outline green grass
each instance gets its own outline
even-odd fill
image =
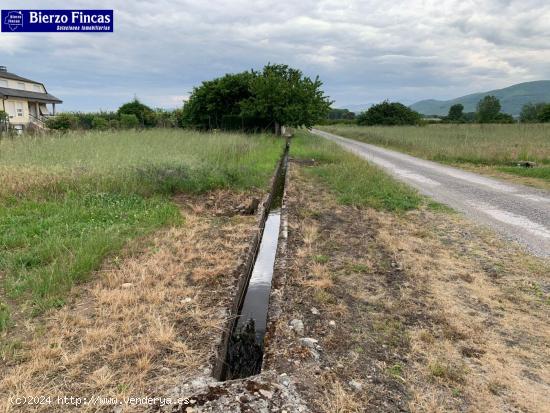
[[[550,181],[550,166],[545,166],[541,167],[530,168],[514,167],[498,167],[497,170],[503,172],[531,178],[535,178]]]
[[[409,187],[396,181],[378,168],[369,164],[364,160],[342,149],[336,144],[306,132],[298,132],[292,141],[291,148],[291,156],[298,159],[315,159],[316,165],[308,170],[329,186],[337,195],[340,202],[347,205],[366,206],[381,210],[396,211],[404,211],[417,208],[421,203],[423,198]]]
[[[161,227],[181,223],[180,212],[169,196],[178,192],[199,193],[218,188],[241,190],[266,187],[282,151],[283,140],[269,136],[249,136],[238,134],[203,134],[178,130],[152,130],[137,132],[73,133],[65,135],[41,137],[22,137],[0,141],[0,298],[0,331],[10,325],[9,317],[15,308],[26,314],[37,314],[47,309],[63,305],[68,291],[75,283],[86,280],[108,255],[116,253],[131,239],[143,236]]]
[[[320,129],[353,139],[398,150],[423,158],[441,162],[459,164],[464,163],[482,165],[509,166],[516,160],[527,160],[536,162],[542,165],[550,165],[550,125],[546,124],[479,125],[473,124],[454,125],[446,124],[444,125],[430,125],[421,127],[409,126],[390,127],[334,126],[321,126]],[[547,179],[549,170],[545,168],[539,168],[545,172],[528,172],[532,174],[539,174],[543,179]],[[508,172],[525,171],[521,168],[509,168]],[[531,171],[539,171],[538,167]]]

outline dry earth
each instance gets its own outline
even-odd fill
[[[205,372],[209,373],[236,286],[238,275],[236,271],[240,257],[244,254],[257,223],[257,217],[235,214],[232,208],[251,198],[253,194],[236,194],[226,191],[218,191],[207,196],[178,198],[185,221],[184,225],[159,232],[152,237],[135,243],[121,255],[110,259],[89,283],[75,287],[71,293],[71,302],[64,308],[16,326],[1,338],[0,395],[0,412],[23,411],[73,411],[74,406],[56,404],[57,396],[120,398],[163,395],[171,387]],[[9,397],[51,396],[52,404],[18,406],[10,404]],[[90,405],[80,406],[79,411],[112,411],[113,407]],[[142,406],[127,406],[123,412],[143,410]]]
[[[288,192],[289,229],[286,283],[282,315],[271,332],[266,364],[270,369],[288,373],[313,412],[392,412],[401,411],[424,412],[550,412],[549,336],[550,292],[550,264],[525,254],[517,247],[494,238],[491,233],[469,223],[457,214],[425,208],[400,215],[339,205],[333,196],[306,172],[307,167],[293,164]]]
[[[288,226],[284,271],[274,281],[282,295],[273,299],[281,311],[271,319],[263,374],[246,380],[217,383],[208,377],[237,281],[236,270],[252,236],[258,217],[235,215],[233,207],[252,197],[220,191],[203,197],[179,198],[186,225],[163,231],[109,261],[91,283],[75,287],[71,304],[23,325],[2,340],[0,375],[0,412],[23,411],[72,411],[68,405],[12,406],[3,395],[100,396],[188,396],[194,404],[165,407],[161,411],[260,412],[448,412],[545,412],[550,404],[549,347],[550,263],[536,259],[453,213],[425,208],[400,215],[339,205],[333,195],[307,172],[307,164],[291,163],[285,209]],[[86,405],[80,411],[144,411],[144,406],[104,407]]]

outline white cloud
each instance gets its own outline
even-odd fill
[[[317,1],[227,0],[196,1],[178,0],[133,0],[75,0],[68,4],[59,0],[28,0],[24,8],[113,8],[115,12],[115,34],[0,34],[0,64],[6,64],[15,72],[47,81],[50,91],[65,98],[65,107],[73,109],[113,108],[136,94],[154,105],[179,106],[182,99],[201,81],[226,73],[260,67],[267,62],[283,62],[301,68],[309,75],[320,75],[327,91],[339,104],[379,101],[385,98],[400,99],[407,102],[430,97],[442,98],[509,85],[513,83],[549,77],[547,69],[550,61],[550,4],[541,0],[463,0],[396,0],[392,2],[377,0],[321,0]],[[20,8],[20,0],[4,0],[2,8]]]

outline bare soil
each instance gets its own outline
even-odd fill
[[[92,281],[74,288],[69,303],[63,308],[18,325],[0,338],[2,363],[0,369],[0,411],[71,411],[76,407],[54,403],[38,405],[23,404],[18,406],[9,403],[9,397],[49,396],[55,399],[59,396],[88,397],[131,397],[158,396],[179,383],[211,369],[238,279],[236,268],[248,245],[257,223],[256,216],[238,214],[238,205],[246,205],[259,194],[238,194],[227,191],[218,191],[202,196],[181,196],[177,198],[185,222],[182,226],[167,229],[129,246],[124,253],[111,259],[94,276]],[[79,408],[83,411],[113,411],[109,406],[86,405]],[[144,410],[138,406],[124,406],[124,412]]]
[[[515,246],[495,238],[494,234],[469,223],[457,214],[425,209],[403,214],[394,214],[339,205],[332,194],[305,172],[307,166],[294,164],[290,168],[291,178],[287,193],[288,222],[287,271],[281,315],[272,327],[265,363],[266,368],[287,373],[313,412],[396,412],[400,411],[427,412],[455,411],[460,412],[545,412],[550,404],[549,346],[550,296],[550,264],[528,255]],[[305,331],[301,333],[291,327],[294,319],[303,321]],[[316,339],[318,344],[310,345],[304,338]]]

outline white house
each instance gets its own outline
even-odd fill
[[[45,118],[55,114],[55,105],[63,102],[60,99],[48,93],[44,84],[25,78],[9,72],[5,66],[0,66],[0,109],[7,113],[9,117],[9,123],[20,132],[28,128],[43,128]],[[48,106],[51,105],[51,111]]]

